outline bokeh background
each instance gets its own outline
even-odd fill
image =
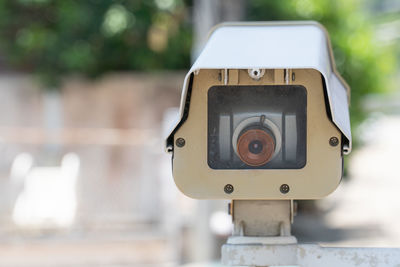
[[[329,30],[338,70],[351,87],[351,111],[355,150],[346,161],[346,176],[336,193],[321,201],[301,201],[292,231],[301,242],[315,242],[337,246],[400,246],[399,214],[400,160],[400,74],[398,62],[400,58],[400,2],[396,0],[296,0],[276,1],[254,0],[128,0],[124,1],[94,0],[0,0],[0,266],[14,267],[85,266],[177,266],[218,262],[220,247],[230,233],[231,226],[226,201],[199,201],[186,198],[176,189],[171,176],[170,156],[163,152],[164,139],[177,117],[181,86],[185,72],[201,50],[213,25],[224,21],[317,20]]]

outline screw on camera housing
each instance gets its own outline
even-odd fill
[[[258,81],[259,80],[263,77],[265,73],[265,69],[253,68],[255,69],[249,69],[248,72],[249,76],[254,80]]]
[[[290,189],[289,185],[285,184],[282,184],[280,187],[280,192],[283,194],[285,194],[289,192],[290,190]]]
[[[339,139],[336,137],[331,137],[329,140],[329,144],[332,146],[337,146],[339,143]]]
[[[185,142],[186,143],[184,138],[179,138],[176,140],[176,144],[178,147],[182,147],[185,146]]]
[[[234,189],[233,185],[229,184],[227,184],[226,186],[225,184],[224,191],[226,194],[231,194],[234,190]]]

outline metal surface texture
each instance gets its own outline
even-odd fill
[[[225,69],[224,81],[227,85],[228,74],[230,69],[286,69],[286,74],[283,82],[289,82],[290,70],[307,69],[317,70],[324,78],[329,105],[333,123],[339,128],[345,138],[344,154],[351,152],[351,134],[349,114],[348,110],[350,90],[348,86],[337,72],[335,66],[329,39],[327,32],[321,25],[315,22],[251,22],[249,23],[230,23],[218,25],[210,35],[208,42],[188,73],[184,82],[181,101],[181,119],[183,115],[183,109],[186,99],[190,76],[202,69]]]
[[[355,267],[396,266],[400,266],[400,249],[394,248],[346,248],[324,247],[314,244],[288,244],[284,245],[278,244],[270,245],[250,244],[242,245],[234,244],[236,245],[227,244],[222,247],[222,264],[230,266],[282,266],[323,267]]]

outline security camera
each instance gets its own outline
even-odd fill
[[[281,22],[277,23],[241,23],[221,24],[213,30],[206,45],[185,78],[182,95],[180,120],[165,142],[167,150],[172,153],[173,174],[176,184],[184,194],[193,198],[224,199],[314,199],[323,197],[335,190],[341,180],[343,168],[343,155],[351,152],[351,136],[348,103],[349,99],[349,87],[336,71],[328,34],[320,24],[313,22]]]

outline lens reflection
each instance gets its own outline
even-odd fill
[[[251,153],[255,154],[259,154],[263,149],[263,145],[261,141],[259,140],[255,140],[250,142],[248,148]]]
[[[237,146],[238,155],[243,162],[250,166],[260,166],[265,164],[271,159],[274,152],[275,146],[275,142],[273,137],[266,131],[262,129],[250,129],[243,132],[238,141]]]

